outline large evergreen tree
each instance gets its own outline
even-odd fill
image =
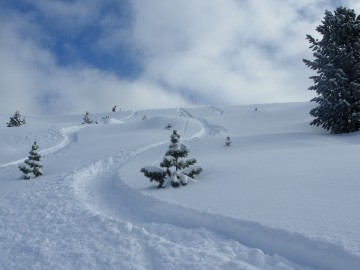
[[[23,173],[23,178],[27,180],[31,178],[31,173],[33,173],[35,177],[41,176],[42,174],[42,163],[40,162],[41,156],[37,151],[39,147],[35,141],[32,146],[32,148],[30,152],[29,151],[30,154],[23,165],[19,166],[20,171],[24,172]]]
[[[196,159],[190,159],[184,160],[184,158],[188,156],[189,150],[185,144],[181,143],[180,139],[180,135],[178,134],[177,130],[173,130],[171,137],[171,143],[159,167],[151,166],[142,167],[141,172],[152,181],[155,181],[159,183],[158,188],[166,186],[167,182],[170,182],[173,187],[177,187],[181,185],[186,185],[188,182],[188,177],[193,178],[202,172],[202,168],[199,166],[195,166]]]
[[[316,118],[311,122],[312,125],[321,126],[333,133],[346,133],[359,130],[360,126],[360,16],[356,16],[354,10],[342,7],[338,7],[333,13],[326,11],[322,25],[317,26],[316,31],[321,34],[321,39],[315,39],[310,35],[306,35],[314,56],[314,61],[303,59],[304,63],[313,70],[317,71],[317,75],[310,77],[314,81],[314,85],[308,89],[313,90],[319,95],[311,100],[319,104],[309,113]]]

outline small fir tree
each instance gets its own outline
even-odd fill
[[[81,124],[93,124],[94,122],[91,118],[90,120],[89,113],[87,110],[83,118],[83,123]]]
[[[225,146],[230,146],[231,144],[231,140],[229,136],[228,136],[225,143]]]
[[[22,118],[19,111],[16,111],[13,117],[10,117],[10,120],[8,124],[7,122],[7,127],[18,127],[22,125],[26,124],[25,118]]]
[[[181,143],[180,136],[176,130],[173,130],[171,137],[171,142],[162,162],[160,164],[160,168],[153,166],[148,166],[141,168],[141,172],[151,181],[155,181],[159,183],[158,188],[164,187],[170,182],[173,187],[178,187],[181,185],[185,186],[188,182],[188,178],[194,178],[202,172],[202,167],[193,165],[197,162],[195,158],[184,160],[184,158],[188,156],[189,150],[185,144]]]
[[[165,129],[170,130],[172,129],[172,125],[169,123],[168,123],[165,128]]]
[[[41,156],[37,151],[39,147],[35,141],[32,146],[32,150],[29,152],[30,154],[23,165],[19,166],[20,171],[24,172],[23,173],[23,178],[27,180],[31,178],[31,173],[33,173],[35,177],[41,176],[42,174],[42,163],[40,162]]]
[[[316,71],[317,75],[310,77],[314,81],[314,85],[309,88],[309,90],[315,90],[318,96],[310,100],[319,104],[309,112],[315,118],[310,124],[312,125],[321,126],[332,133],[346,133],[359,130],[360,126],[360,16],[356,16],[354,10],[342,7],[338,7],[333,14],[327,10],[322,24],[315,29],[323,37],[319,40],[307,34],[307,38],[313,51],[314,61],[303,59],[304,63],[311,69]]]

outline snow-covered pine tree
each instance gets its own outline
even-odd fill
[[[178,134],[177,130],[173,130],[171,137],[171,142],[162,162],[160,164],[160,168],[153,166],[148,166],[141,168],[141,172],[152,181],[155,181],[159,183],[158,187],[160,188],[166,186],[170,182],[173,187],[177,187],[181,185],[186,185],[188,182],[188,177],[194,178],[202,172],[202,167],[193,165],[197,162],[195,158],[184,160],[184,158],[188,156],[189,150],[185,144],[181,143],[180,139],[180,135]]]
[[[32,168],[31,168],[25,164],[21,165],[18,167],[23,174],[23,179],[28,180],[31,178]]]
[[[225,143],[225,146],[230,146],[231,144],[231,140],[229,136],[228,136]]]
[[[360,126],[360,16],[356,16],[354,10],[342,7],[338,7],[333,13],[326,11],[322,25],[317,26],[316,30],[322,36],[321,40],[316,39],[309,35],[307,37],[313,51],[314,61],[303,59],[304,63],[313,70],[317,71],[317,75],[310,77],[314,81],[314,85],[309,88],[309,90],[315,90],[318,96],[310,100],[319,104],[317,108],[311,109],[310,114],[316,118],[310,124],[323,127],[333,133],[347,133],[359,130]]]
[[[26,124],[25,118],[22,118],[19,111],[16,111],[13,117],[10,117],[10,120],[8,124],[7,122],[7,127],[18,127],[22,125]]]
[[[89,112],[87,110],[83,118],[83,123],[81,124],[93,124],[94,122],[95,121],[91,120],[89,116]]]
[[[23,173],[23,178],[28,180],[28,179],[32,178],[30,177],[31,175],[29,174],[33,173],[35,177],[41,176],[42,175],[42,171],[41,169],[43,165],[40,161],[41,157],[37,150],[38,150],[39,146],[38,146],[36,141],[32,144],[32,148],[30,152],[29,151],[30,154],[23,165],[19,166],[19,168]]]

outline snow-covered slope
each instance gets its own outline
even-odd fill
[[[180,108],[97,114],[91,116],[100,125],[81,125],[82,115],[44,117],[26,116],[27,125],[17,128],[5,127],[10,115],[0,115],[0,264],[3,269],[278,269],[360,269],[360,195],[360,181],[358,177],[359,133],[344,135],[330,135],[318,128],[309,125],[310,119],[308,113],[312,105],[307,103],[290,103],[249,106]],[[147,165],[158,165],[167,149],[171,132],[164,127],[169,123],[177,130],[191,150],[190,157],[195,157],[204,170],[197,180],[184,187],[159,189],[140,173],[140,168]],[[40,145],[44,176],[30,181],[21,180],[17,166],[26,158],[34,140]],[[224,147],[226,136],[231,136],[232,146]]]

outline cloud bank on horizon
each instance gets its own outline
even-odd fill
[[[227,105],[274,102],[307,101],[315,95],[306,89],[313,83],[307,78],[313,73],[302,63],[301,58],[312,58],[305,34],[316,35],[315,28],[320,24],[326,9],[332,11],[339,6],[346,6],[354,9],[359,15],[360,3],[356,1],[296,0],[281,1],[277,0],[186,0],[182,1],[170,0],[72,0],[36,0],[18,0],[8,1],[0,0],[0,89],[1,93],[0,112],[9,113],[19,110],[25,114],[45,114],[95,112],[110,111],[113,105],[126,109],[173,107],[190,105],[193,99],[198,104],[223,104]]]

